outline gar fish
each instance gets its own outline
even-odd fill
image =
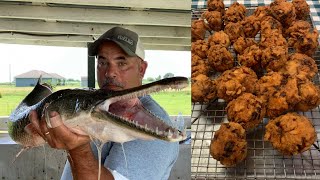
[[[185,132],[182,132],[174,127],[169,125],[138,104],[134,104],[130,103],[130,99],[170,88],[175,89],[181,89],[187,86],[188,82],[186,77],[175,77],[164,79],[137,87],[120,91],[109,91],[93,89],[64,89],[52,93],[51,89],[47,86],[38,82],[34,89],[29,93],[12,113],[9,118],[8,125],[8,131],[11,138],[16,142],[26,147],[32,147],[41,145],[45,143],[44,139],[36,132],[28,117],[31,110],[35,110],[39,117],[45,116],[48,127],[51,127],[48,112],[53,111],[57,111],[61,117],[64,125],[78,133],[90,136],[103,142],[111,141],[121,143],[136,139],[152,140],[153,139],[160,139],[173,142],[184,140],[186,136]]]

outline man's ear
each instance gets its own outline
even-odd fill
[[[142,59],[140,68],[139,73],[142,80],[144,76],[147,68],[148,67],[148,63],[146,61],[143,60]]]

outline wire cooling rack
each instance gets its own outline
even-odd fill
[[[266,117],[258,127],[247,133],[248,150],[246,159],[235,167],[226,167],[211,157],[210,152],[210,144],[215,132],[220,128],[220,124],[227,121],[226,111],[225,108],[227,104],[223,101],[217,100],[207,104],[193,103],[191,118],[192,123],[191,127],[192,135],[191,152],[192,156],[191,163],[191,178],[194,179],[320,179],[320,153],[313,145],[310,150],[294,156],[284,156],[272,147],[272,145],[268,142],[264,141],[265,127],[268,121]],[[320,135],[320,108],[318,107],[308,112],[298,112],[298,113],[306,116],[311,120],[315,128],[318,138],[314,144],[319,147]],[[192,19],[198,19],[204,10],[193,10]],[[318,69],[320,69],[320,53],[318,50],[313,57],[317,63]],[[318,85],[320,84],[320,77],[319,72],[314,79],[314,83]],[[249,9],[249,14],[252,14],[254,8]],[[312,24],[311,18],[309,16],[308,21]],[[231,47],[230,52],[234,51]]]

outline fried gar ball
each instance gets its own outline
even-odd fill
[[[261,37],[260,44],[261,49],[263,49],[274,46],[281,46],[287,49],[288,48],[288,44],[286,40],[282,35],[283,34],[277,32],[277,31],[270,34],[265,34]]]
[[[319,88],[315,85],[309,80],[305,78],[303,79],[299,78],[298,83],[298,89],[301,100],[295,105],[294,109],[298,111],[307,111],[317,107],[320,103],[320,92]]]
[[[225,71],[222,75],[218,77],[216,81],[217,87],[217,96],[221,99],[223,99],[228,102],[238,97],[244,93],[253,93],[257,90],[256,89],[258,79],[256,73],[251,69],[247,67],[243,66],[234,67],[233,69]]]
[[[266,110],[264,104],[262,100],[256,96],[250,93],[245,93],[228,103],[227,107],[226,108],[228,120],[231,122],[235,122],[240,124],[245,130],[249,130],[255,128],[262,120],[265,115]]]
[[[219,130],[215,132],[213,140],[211,141],[210,148],[210,153],[213,158],[217,160],[222,164],[226,166],[232,167],[241,162],[246,158],[247,154],[247,148],[246,135],[245,131],[240,124],[231,122],[229,123],[222,123]]]
[[[195,54],[204,59],[205,58],[207,57],[208,43],[204,40],[198,40],[196,41],[191,43],[191,53],[194,54]]]
[[[209,65],[208,67],[207,61],[204,59],[203,59],[197,55],[196,54],[192,54],[192,58],[191,69],[192,70],[191,75],[192,78],[198,76],[199,74],[208,75],[210,70],[211,70]]]
[[[308,16],[310,13],[310,8],[306,1],[307,0],[293,0],[292,3],[295,8],[296,12],[296,19],[302,20],[306,20]]]
[[[285,32],[285,36],[289,38],[294,38],[296,39],[300,37],[301,36],[302,36],[307,33],[311,30],[311,26],[309,22],[301,20],[297,20],[299,21],[294,21],[290,26]]]
[[[258,89],[257,93],[262,99],[266,104],[266,115],[271,118],[276,117],[284,113],[289,110],[293,110],[294,106],[302,99],[299,95],[298,90],[297,78],[284,74],[277,72],[270,72],[265,75],[259,79],[258,84]]]
[[[233,45],[235,52],[239,54],[243,54],[244,50],[248,47],[252,46],[253,45],[257,45],[257,42],[253,39],[255,38],[249,38],[239,37],[234,43]]]
[[[267,72],[274,71],[278,71],[284,66],[287,61],[288,57],[288,49],[283,46],[270,46],[272,47],[268,47],[263,50],[262,49],[261,62],[261,66],[267,70]]]
[[[239,38],[241,37],[245,37],[244,30],[244,29],[240,22],[236,23],[228,23],[225,27],[224,32],[228,35],[230,40],[232,44]]]
[[[225,24],[227,24],[231,22],[235,23],[238,22],[242,21],[245,18],[246,14],[247,11],[245,6],[241,4],[237,3],[239,2],[234,2],[226,11],[224,16],[224,20]]]
[[[230,46],[230,39],[228,35],[223,31],[218,31],[220,32],[215,32],[213,35],[209,36],[208,41],[209,45],[211,46],[218,45],[222,45],[227,48]]]
[[[224,46],[220,45],[213,45],[215,46],[211,46],[207,53],[208,57],[208,64],[213,67],[213,69],[219,72],[222,72],[231,68],[234,67],[234,60],[232,55]]]
[[[256,8],[253,14],[253,15],[257,17],[260,22],[263,17],[264,19],[264,17],[269,15],[270,7],[268,6],[260,6]]]
[[[281,1],[276,2],[276,1],[270,4],[270,11],[273,17],[282,23],[283,26],[287,27],[296,19],[296,15],[295,8],[291,2]]]
[[[191,86],[192,86],[191,90],[192,96],[191,94],[192,100],[192,102],[208,102],[216,97],[216,88],[215,81],[212,80],[208,77],[205,75],[201,74],[192,79],[192,83]]]
[[[310,79],[308,80],[312,80],[312,79],[318,71],[318,69],[315,60],[308,56],[304,54],[298,53],[294,53],[289,56],[288,60],[285,64],[279,71],[280,72],[289,74],[292,76],[297,76],[301,78],[301,79],[306,78]]]
[[[305,54],[311,57],[315,52],[316,51],[318,46],[318,42],[317,40],[319,35],[317,30],[315,28],[312,32],[308,32],[303,35],[299,36],[296,40],[296,38],[289,38],[288,43],[288,44],[293,46],[293,47],[296,51],[297,52]]]
[[[209,11],[217,11],[221,12],[222,15],[224,15],[225,11],[225,6],[223,2],[223,0],[208,0],[207,3],[207,7]]]
[[[317,138],[317,135],[313,126],[309,119],[307,117],[300,115],[296,113],[288,113],[274,119],[270,120],[266,126],[266,132],[264,138],[265,140],[271,142],[272,146],[284,155],[295,155],[303,152],[309,149],[314,142]]]
[[[265,35],[269,35],[273,33],[274,32],[279,31],[276,33],[282,33],[283,29],[283,28],[280,22],[271,16],[266,16],[262,18],[261,19],[261,36]]]
[[[260,30],[260,22],[259,20],[256,16],[252,15],[251,16],[245,17],[245,19],[240,23],[243,25],[245,36],[248,37],[254,38]]]
[[[201,19],[193,21],[192,22],[191,27],[191,31],[192,41],[201,40],[203,40],[205,38],[206,28],[204,21]]]
[[[203,18],[208,25],[207,29],[210,29],[216,31],[220,31],[223,27],[223,21],[221,12],[217,11],[205,11],[202,15],[202,20]]]
[[[238,56],[237,58],[239,63],[243,66],[249,67],[253,69],[258,71],[260,68],[261,55],[262,51],[260,50],[259,46],[255,45],[252,45],[244,50],[243,54],[239,55]]]

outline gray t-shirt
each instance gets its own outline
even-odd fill
[[[123,152],[121,144],[112,142],[107,143],[103,146],[102,151],[102,164],[111,170],[114,170],[131,180],[164,180],[169,178],[170,172],[178,156],[179,150],[179,143],[170,143],[165,141],[159,140],[148,141],[140,140],[128,141],[130,142],[123,143],[124,153]],[[172,125],[170,118],[166,112],[148,95],[143,97],[139,98],[144,107],[168,123]],[[61,180],[68,180],[72,179],[71,171],[69,162],[67,161],[62,175]],[[95,155],[97,158],[97,150],[95,146],[91,143],[92,148]],[[126,166],[125,156],[127,161],[127,165]]]

